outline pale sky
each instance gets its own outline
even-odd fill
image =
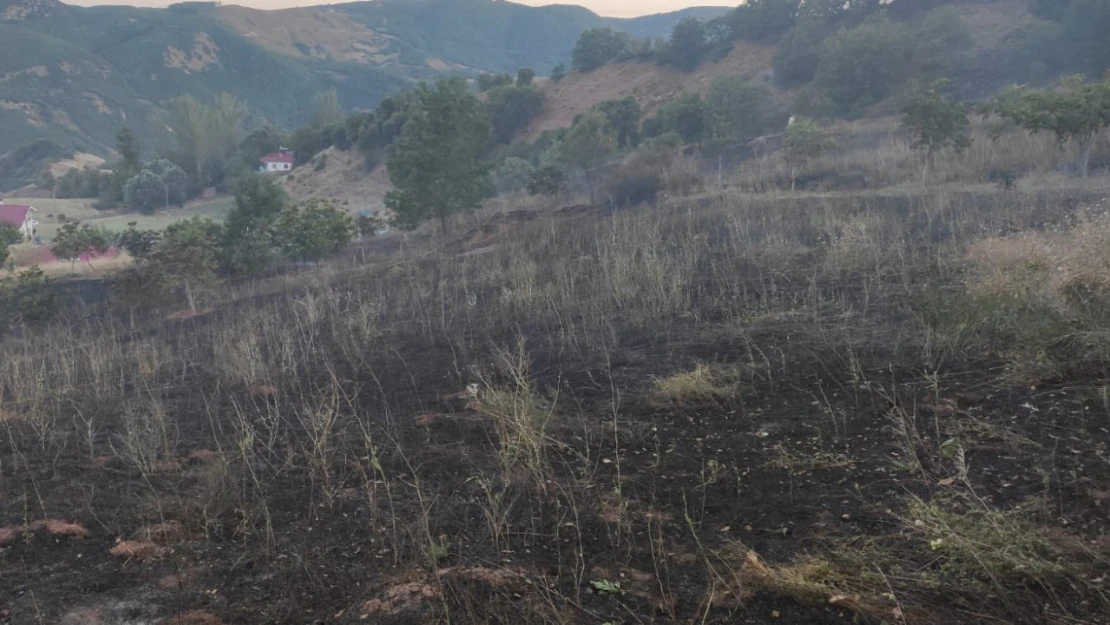
[[[721,0],[562,0],[555,2],[548,0],[511,0],[523,4],[538,6],[556,3],[563,4],[577,4],[586,7],[603,16],[622,17],[632,17],[672,11],[693,6],[735,6],[740,0],[725,1]],[[232,4],[262,9],[273,9],[334,3],[328,0],[225,0],[225,4]],[[103,4],[125,4],[141,6],[164,6],[180,0],[62,0],[70,3],[84,6]]]

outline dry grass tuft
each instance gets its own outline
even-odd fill
[[[728,401],[736,397],[741,390],[738,372],[735,368],[713,367],[704,363],[698,363],[692,370],[678,373],[665,377],[655,379],[651,397],[654,402],[664,406]]]

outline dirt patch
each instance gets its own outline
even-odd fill
[[[198,32],[195,37],[193,48],[187,53],[171,45],[167,46],[164,56],[165,66],[172,68],[181,69],[187,73],[200,72],[211,66],[220,64],[218,54],[220,49],[206,32]]]
[[[106,103],[100,95],[93,92],[83,92],[82,96],[89,100],[100,114],[105,115],[111,115],[116,111]]]
[[[40,128],[45,126],[41,113],[36,105],[29,102],[23,102],[0,100],[0,109],[21,112],[26,116],[28,124],[34,127]]]
[[[71,158],[58,161],[49,165],[49,172],[57,178],[63,176],[71,169],[82,170],[90,168],[98,168],[105,163],[104,159],[96,155],[82,152],[77,152]]]
[[[363,209],[380,212],[385,210],[384,200],[386,193],[392,188],[385,165],[379,165],[368,173],[362,156],[356,150],[342,151],[333,147],[316,156],[316,163],[323,163],[322,167],[312,163],[302,165],[291,174],[282,178],[282,185],[295,201],[304,201],[311,198],[323,198],[332,200],[356,216]]]
[[[157,558],[163,555],[164,549],[160,546],[149,540],[129,540],[125,541],[121,540],[110,550],[110,554],[117,557],[128,559],[148,560]]]
[[[49,70],[46,66],[38,65],[10,72],[0,75],[0,82],[6,82],[11,80],[20,76],[30,76],[45,77],[49,75]]]
[[[273,11],[267,11],[238,6],[225,5],[219,8],[219,17],[239,33],[263,46],[290,56],[316,58],[378,66],[396,63],[400,55],[392,51],[389,37],[354,22],[342,12],[321,8],[298,8]]]
[[[541,89],[547,98],[544,110],[530,122],[524,134],[532,140],[543,131],[570,126],[576,116],[603,101],[631,96],[635,98],[643,109],[646,116],[650,116],[662,105],[688,93],[705,94],[718,77],[740,75],[766,84],[778,100],[789,101],[788,94],[777,90],[767,79],[771,70],[774,46],[737,41],[735,48],[722,60],[703,64],[693,72],[685,73],[673,68],[652,63],[631,62],[608,64],[588,73],[573,73],[557,82],[548,80],[541,82]]]

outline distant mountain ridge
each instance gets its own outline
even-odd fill
[[[167,148],[173,142],[165,123],[165,104],[173,98],[189,93],[205,101],[223,91],[243,99],[258,118],[289,128],[305,122],[312,94],[335,87],[345,108],[372,108],[386,94],[418,80],[446,73],[502,72],[528,66],[542,73],[567,60],[581,31],[595,27],[611,27],[638,36],[665,36],[673,25],[686,16],[713,17],[727,10],[723,8],[700,8],[634,19],[604,18],[582,7],[566,5],[531,7],[500,0],[384,0],[271,11],[190,1],[161,9],[114,6],[76,7],[53,0],[0,0],[0,155],[40,139],[104,155],[121,125],[133,126],[147,148]]]

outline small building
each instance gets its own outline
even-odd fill
[[[12,226],[19,231],[25,242],[30,242],[34,241],[36,233],[36,227],[40,223],[33,218],[33,213],[38,211],[31,206],[7,204],[0,198],[0,224]]]
[[[294,163],[294,153],[283,147],[277,152],[271,153],[264,156],[260,159],[261,166],[259,171],[263,173],[286,172],[292,170]]]

